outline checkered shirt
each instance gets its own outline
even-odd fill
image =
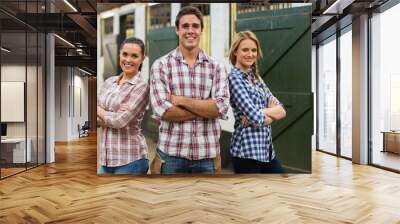
[[[264,114],[259,110],[267,107],[268,101],[273,95],[271,92],[263,82],[255,82],[254,84],[249,81],[246,74],[240,69],[236,67],[233,67],[229,76],[230,103],[233,110],[235,119],[234,130],[231,140],[230,151],[232,156],[241,158],[252,159],[263,162],[270,162],[275,156],[275,151],[272,142],[272,131],[270,125],[264,127]],[[241,120],[242,116],[247,116],[250,126],[245,129],[241,124]],[[257,79],[250,69],[248,74],[252,80],[257,80]]]
[[[104,123],[102,139],[100,151],[100,164],[108,167],[122,166],[140,159],[148,159],[147,145],[140,127],[148,101],[148,84],[141,79],[139,73],[130,80],[119,86],[118,81],[122,76],[114,76],[107,79],[103,84],[98,93],[98,105],[105,109]],[[128,104],[129,110],[122,112],[118,112],[121,104]]]
[[[226,70],[225,67],[219,64],[213,59],[208,56],[201,49],[195,63],[194,68],[191,69],[185,61],[178,47],[154,62],[151,69],[150,98],[154,115],[153,117],[159,121],[159,138],[157,146],[161,151],[171,156],[175,156],[192,160],[196,160],[214,158],[220,153],[220,147],[219,140],[221,129],[218,119],[197,118],[193,120],[178,122],[169,122],[160,119],[163,115],[172,105],[169,100],[171,94],[179,96],[189,97],[195,99],[208,99],[212,98],[216,103],[219,113],[221,119],[227,119],[227,113],[229,106],[229,90]]]

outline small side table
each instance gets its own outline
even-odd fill
[[[384,131],[380,133],[383,133],[383,148],[382,152],[390,152],[398,154],[400,154],[400,131]]]

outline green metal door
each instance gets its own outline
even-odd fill
[[[177,36],[175,32],[175,27],[164,27],[166,28],[151,29],[148,33],[148,51],[150,67],[154,61],[158,58],[166,54],[178,46],[178,40]]]
[[[311,89],[311,32],[310,28],[311,20],[311,6],[306,6],[266,11],[244,13],[237,15],[236,31],[250,30],[254,32],[260,41],[263,54],[263,59],[258,62],[260,73],[267,85],[278,99],[284,104],[287,111],[287,117],[283,120],[273,123],[272,128],[274,145],[279,160],[288,172],[311,172],[311,138],[313,130],[313,97]]]
[[[154,61],[163,56],[178,46],[178,40],[177,36],[175,32],[175,27],[167,27],[154,29],[149,30],[148,35],[148,44],[147,42],[148,50],[149,63],[150,69]],[[148,110],[145,115],[142,124],[143,124],[143,128],[145,135],[151,138],[155,141],[159,140],[158,139],[158,125],[151,117],[152,113],[153,114],[152,110]]]
[[[109,35],[104,36],[102,49],[103,47],[104,65],[103,63],[104,69],[104,80],[112,76],[118,75],[120,70],[120,67],[118,61],[118,56],[119,58],[118,51],[118,47],[119,49],[118,43],[118,39],[119,39],[118,35],[111,34],[107,34]]]

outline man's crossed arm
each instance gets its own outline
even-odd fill
[[[193,99],[188,97],[171,95],[170,100],[173,106],[171,107],[163,114],[162,119],[168,121],[183,121],[192,120],[197,117],[208,118],[213,119],[218,118],[219,114],[218,107],[213,99],[207,99],[203,100],[197,99]]]

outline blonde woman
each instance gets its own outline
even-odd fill
[[[286,112],[281,103],[275,98],[258,73],[257,64],[256,60],[262,57],[260,44],[255,34],[249,31],[244,31],[237,34],[230,50],[230,60],[233,66],[229,76],[230,103],[233,109],[235,118],[234,131],[231,140],[230,152],[235,173],[282,173],[283,169],[275,156],[275,150],[272,141],[272,136],[271,123],[286,117]]]
[[[137,38],[128,38],[120,45],[120,66],[123,72],[118,76],[114,76],[107,79],[102,86],[98,94],[98,101],[97,114],[99,123],[103,126],[103,135],[100,150],[100,163],[101,167],[98,174],[146,174],[148,169],[148,152],[146,142],[141,130],[141,122],[143,118],[146,107],[149,101],[148,96],[148,84],[141,79],[140,72],[144,58],[144,45],[143,41]]]

